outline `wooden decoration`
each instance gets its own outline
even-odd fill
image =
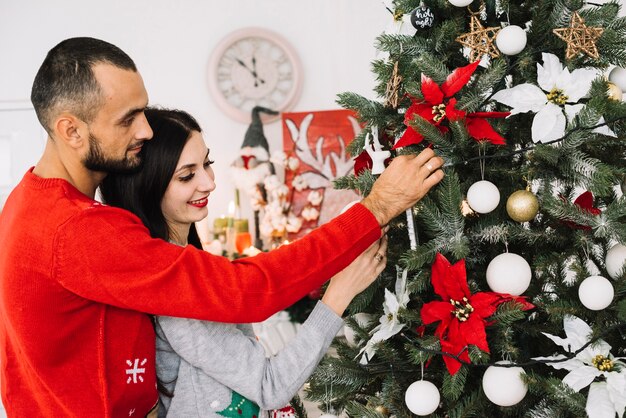
[[[571,59],[580,53],[584,53],[596,60],[599,56],[598,50],[596,46],[596,42],[603,33],[603,28],[597,27],[587,27],[584,22],[584,19],[575,11],[571,18],[569,27],[554,29],[553,33],[567,43],[566,55],[566,59]]]
[[[500,29],[497,27],[483,27],[478,16],[481,13],[475,13],[471,12],[470,28],[470,32],[462,35],[456,38],[456,41],[469,48],[470,52],[469,61],[473,62],[482,58],[483,55],[487,54],[492,58],[498,57],[501,54],[494,44],[496,36]]]
[[[400,86],[402,81],[402,77],[399,73],[398,68],[398,61],[394,62],[394,66],[391,78],[388,80],[386,88],[384,105],[392,107],[393,109],[397,109],[399,101],[399,94]]]

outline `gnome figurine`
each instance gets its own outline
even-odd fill
[[[269,145],[264,133],[260,115],[261,112],[272,115],[278,114],[278,112],[259,106],[255,106],[251,112],[252,122],[246,132],[239,156],[231,165],[231,172],[236,188],[250,196],[254,211],[255,233],[255,241],[254,246],[259,249],[262,248],[262,242],[260,238],[259,221],[259,203],[266,200],[266,195],[264,185],[264,180],[270,175],[275,174],[275,170],[273,165],[270,161],[269,150]]]
[[[272,115],[278,114],[278,112],[259,106],[255,106],[251,111],[252,121],[245,135],[239,157],[231,164],[231,171],[235,185],[240,190],[249,195],[255,195],[258,184],[262,184],[265,178],[275,172],[273,165],[269,160],[269,146],[263,131],[263,127],[260,116],[260,112]]]

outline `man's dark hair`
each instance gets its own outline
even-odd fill
[[[31,99],[39,121],[50,135],[52,129],[51,124],[54,117],[58,112],[69,111],[85,122],[92,121],[103,102],[100,87],[95,77],[92,69],[95,64],[107,63],[125,70],[137,71],[135,64],[129,56],[116,46],[101,40],[87,37],[78,37],[64,40],[49,51],[35,77],[31,92]]]

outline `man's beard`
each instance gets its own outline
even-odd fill
[[[128,174],[137,172],[141,169],[142,161],[141,152],[133,155],[126,154],[123,159],[116,160],[105,156],[100,145],[100,141],[89,132],[89,150],[87,155],[83,162],[84,166],[91,170],[109,173]]]

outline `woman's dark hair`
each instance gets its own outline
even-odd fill
[[[152,237],[170,241],[170,232],[161,209],[161,202],[172,177],[183,149],[193,131],[201,132],[200,126],[192,116],[185,112],[178,110],[147,108],[144,113],[154,133],[153,138],[145,142],[142,149],[142,167],[138,172],[130,174],[109,174],[100,186],[100,191],[104,202],[109,205],[123,208],[137,215],[148,229]],[[202,248],[196,229],[192,227],[189,232],[188,243],[198,248]],[[163,382],[157,378],[157,388],[160,393],[173,398],[173,393],[167,389],[164,383],[174,382]]]
[[[159,238],[167,241],[171,240],[171,234],[161,209],[161,202],[174,173],[183,149],[193,131],[201,132],[200,126],[192,116],[185,112],[178,110],[147,108],[144,113],[154,133],[152,139],[144,143],[141,153],[142,159],[142,168],[135,173],[123,174],[112,173],[107,176],[100,186],[100,190],[104,203],[125,209],[137,215],[148,229],[153,238]],[[188,243],[201,249],[200,241],[195,228],[190,228]]]

